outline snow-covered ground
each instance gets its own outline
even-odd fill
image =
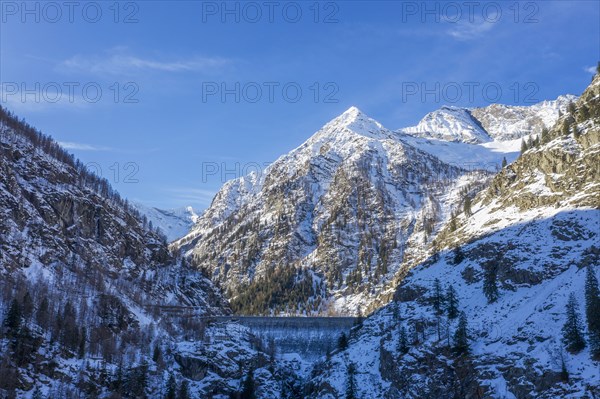
[[[580,266],[586,249],[598,244],[598,235],[600,231],[600,210],[563,208],[536,214],[522,214],[523,222],[509,221],[493,233],[462,248],[467,258],[459,265],[454,265],[452,251],[442,251],[439,261],[413,269],[398,291],[400,301],[390,304],[367,319],[361,331],[351,341],[349,350],[335,354],[325,374],[314,379],[318,381],[327,381],[340,393],[344,393],[347,385],[347,365],[351,362],[356,365],[357,397],[383,397],[390,392],[393,381],[382,377],[382,367],[413,367],[405,365],[424,359],[427,353],[435,353],[447,345],[449,330],[451,342],[458,321],[436,316],[429,300],[433,294],[434,279],[440,279],[444,292],[451,284],[458,294],[459,308],[467,314],[470,334],[472,338],[471,356],[478,370],[481,385],[490,387],[493,399],[524,397],[522,391],[516,392],[511,368],[529,382],[547,372],[560,373],[563,358],[570,376],[571,385],[562,387],[558,385],[554,394],[545,393],[536,397],[584,398],[587,384],[600,381],[599,365],[590,359],[589,349],[574,355],[565,352],[561,342],[561,328],[565,321],[565,306],[570,293],[575,293],[580,305],[584,304],[584,284],[586,269]],[[482,265],[499,254],[509,261],[500,272],[500,296],[497,302],[489,304],[483,292]],[[412,325],[424,322],[427,326],[425,332],[426,340],[412,347],[407,355],[398,357],[399,325],[404,326],[412,338]],[[577,223],[582,233],[579,239],[558,242],[552,227],[564,223]],[[485,220],[478,220],[468,226],[475,229],[485,224]],[[393,361],[383,358],[382,349],[392,354]],[[430,376],[422,375],[424,385],[434,372]],[[488,254],[483,250],[497,247]],[[413,299],[413,293],[420,293]],[[441,330],[438,336],[438,322]]]

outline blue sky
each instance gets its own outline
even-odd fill
[[[163,208],[190,205],[204,209],[223,181],[266,164],[304,142],[313,132],[353,104],[391,129],[414,125],[424,114],[446,104],[474,107],[490,103],[529,104],[566,93],[579,94],[591,80],[592,70],[600,58],[600,1],[492,2],[401,2],[355,1],[333,2],[205,2],[197,1],[77,2],[72,6],[67,2],[5,2],[0,3],[0,78],[4,105],[59,141],[106,178],[127,198]]]

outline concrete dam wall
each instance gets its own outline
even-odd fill
[[[270,340],[273,340],[277,355],[297,354],[305,360],[313,361],[326,354],[328,350],[336,349],[338,339],[342,332],[348,335],[349,331],[357,323],[357,318],[353,317],[285,317],[234,316],[230,317],[220,317],[214,318],[218,321],[236,322],[248,328],[254,336],[262,340],[266,348]]]

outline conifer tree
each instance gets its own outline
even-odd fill
[[[22,306],[21,304],[22,313],[22,317],[26,320],[30,320],[30,318],[33,312],[34,308],[33,300],[28,291],[23,297]]]
[[[505,157],[503,157],[502,164],[502,168],[505,168],[507,165],[507,161]]]
[[[458,308],[458,299],[454,288],[451,284],[447,289],[446,300],[446,311],[448,318],[453,319],[457,317],[459,313]]]
[[[85,354],[86,345],[87,331],[84,325],[81,329],[80,333],[80,337],[78,351],[78,355],[80,359],[84,358]]]
[[[459,355],[465,354],[469,352],[469,336],[468,331],[467,318],[465,312],[461,312],[457,329],[454,335],[454,343],[453,348],[455,352]]]
[[[528,150],[527,144],[525,140],[523,138],[521,141],[521,154],[522,154]]]
[[[401,324],[399,331],[398,352],[402,355],[408,353],[409,349],[407,336],[405,327]]]
[[[78,346],[79,342],[79,330],[77,326],[75,309],[74,308],[70,301],[67,301],[64,307],[62,314],[61,327],[62,325],[61,336],[61,343],[66,347],[72,350],[76,350]]]
[[[443,296],[441,284],[439,279],[437,278],[434,280],[433,289],[432,303],[435,313],[439,315],[442,311],[443,301]]]
[[[562,134],[566,136],[570,134],[571,130],[571,124],[570,117],[567,117],[562,127]]]
[[[545,143],[549,142],[549,133],[548,129],[544,127],[541,132],[540,138],[542,144],[547,144]]]
[[[178,397],[178,399],[191,399],[190,396],[189,389],[189,385],[188,381],[184,379],[181,384],[180,387]]]
[[[15,333],[17,332],[21,324],[22,320],[21,306],[20,305],[16,298],[11,301],[11,304],[8,311],[3,324],[10,332]]]
[[[170,374],[166,387],[166,392],[165,399],[177,399],[176,396],[176,382],[175,378],[173,374]]]
[[[586,315],[589,337],[590,350],[593,358],[600,359],[600,290],[598,280],[593,268],[590,264],[587,268],[585,287],[586,311]]]
[[[130,369],[130,371],[123,381],[124,389],[127,393],[136,397],[146,397],[145,391],[147,386],[148,380],[148,363],[144,360],[140,365],[134,368]]]
[[[350,362],[347,367],[347,377],[346,392],[345,399],[356,399],[356,390],[355,373],[356,371],[354,363]]]
[[[256,399],[255,387],[254,376],[253,377],[254,370],[250,369],[243,384],[243,388],[241,394],[240,399]]]
[[[590,115],[589,109],[587,105],[583,104],[582,104],[579,110],[581,121],[585,121],[585,120],[589,119]]]
[[[469,196],[465,196],[464,202],[463,206],[465,215],[466,216],[468,217],[472,215],[471,204],[471,199]]]
[[[152,360],[156,363],[159,362],[162,357],[162,354],[161,349],[159,343],[156,343],[153,350]]]
[[[348,348],[348,341],[345,333],[343,332],[342,332],[338,339],[338,349],[342,351]]]
[[[118,393],[123,393],[124,383],[125,376],[124,378],[123,366],[122,362],[120,362],[112,378],[112,380],[111,384],[114,391]]]
[[[577,353],[584,349],[586,345],[583,335],[578,312],[579,308],[575,295],[571,292],[566,308],[566,320],[562,330],[563,334],[563,342],[567,350],[572,353]]]
[[[45,296],[40,303],[40,304],[36,312],[36,321],[40,327],[45,328],[48,326],[49,318],[49,304],[48,300]]]
[[[484,271],[483,291],[488,301],[488,303],[492,303],[496,302],[499,296],[497,281],[497,276],[498,266],[496,261],[491,261],[487,266]]]
[[[455,231],[457,228],[456,216],[454,212],[451,212],[451,217],[449,226],[450,230],[451,231]]]
[[[454,265],[457,265],[461,263],[464,259],[464,255],[460,246],[458,246],[454,248],[453,253],[453,261]]]

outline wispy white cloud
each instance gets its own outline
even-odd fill
[[[487,32],[493,29],[496,23],[487,21],[481,18],[479,20],[471,22],[469,21],[462,21],[455,23],[452,27],[447,33],[452,37],[458,40],[470,40],[478,38]]]
[[[584,67],[584,71],[593,75],[596,74],[596,67],[592,66],[588,67]]]
[[[58,67],[70,71],[75,71],[98,74],[128,74],[143,71],[149,71],[175,73],[182,72],[212,72],[231,63],[231,60],[222,57],[198,56],[173,60],[157,59],[141,57],[130,53],[125,49],[121,48],[117,48],[100,55],[76,55],[61,62]]]
[[[69,150],[92,151],[110,151],[113,149],[109,147],[100,146],[96,146],[88,144],[83,143],[69,142],[59,141],[59,144],[64,148]]]

